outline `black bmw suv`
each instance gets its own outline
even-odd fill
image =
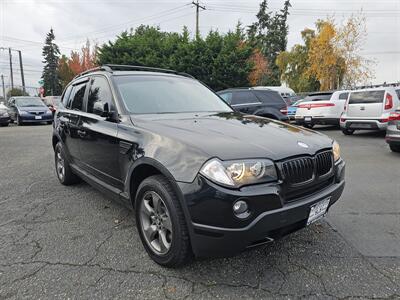
[[[189,75],[167,70],[128,66],[106,65],[77,76],[66,88],[62,97],[63,106],[56,111],[52,141],[54,147],[56,172],[61,183],[68,186],[82,179],[114,198],[125,202],[134,208],[138,230],[144,247],[152,259],[163,266],[181,266],[192,257],[225,256],[268,242],[306,226],[321,218],[341,195],[344,188],[344,174],[345,164],[340,155],[339,145],[327,136],[266,118],[236,113],[213,92]]]

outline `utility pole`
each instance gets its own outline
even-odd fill
[[[196,6],[196,39],[198,40],[200,36],[199,29],[199,10],[200,8],[204,10],[206,9],[205,6],[201,6],[199,3],[199,0],[196,0],[196,2],[194,1],[192,1],[192,4]]]
[[[10,73],[11,85],[11,89],[13,89],[14,88],[13,75],[12,61],[12,57],[11,48],[9,48],[9,55],[10,69]]]
[[[23,67],[22,58],[21,50],[17,50],[19,54],[19,59],[20,67],[21,77],[23,92],[25,93],[26,91],[24,75]]]
[[[3,74],[1,74],[2,88],[3,95],[4,99],[4,102],[7,103],[6,95],[5,91],[4,78]]]

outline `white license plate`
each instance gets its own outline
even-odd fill
[[[309,225],[313,223],[321,218],[326,214],[330,201],[331,197],[329,197],[325,199],[319,202],[318,202],[311,206],[309,216],[307,221],[307,225]]]
[[[42,116],[35,116],[35,119],[38,120],[42,119]]]
[[[304,117],[304,121],[307,122],[311,122],[312,121],[312,117]]]

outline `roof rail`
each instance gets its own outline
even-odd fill
[[[186,73],[168,69],[152,67],[143,66],[131,65],[124,65],[110,64],[106,64],[105,67],[109,67],[111,70],[120,71],[150,71],[166,73],[174,74],[192,78],[194,79],[195,78],[191,75]]]
[[[112,73],[114,71],[149,71],[167,73],[179,75],[194,79],[196,78],[187,73],[167,69],[151,67],[142,66],[128,65],[106,64],[104,65],[90,69],[79,74],[74,77],[74,79],[87,74],[90,73],[98,71],[104,71]]]

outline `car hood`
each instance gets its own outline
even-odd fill
[[[150,131],[154,134],[168,137],[196,148],[211,157],[217,157],[223,160],[250,158],[267,158],[278,160],[293,156],[304,154],[314,155],[318,150],[332,148],[332,139],[324,135],[311,130],[301,128],[285,123],[261,117],[245,115],[238,113],[185,113],[181,114],[165,114],[131,115],[132,122],[137,126]]]

